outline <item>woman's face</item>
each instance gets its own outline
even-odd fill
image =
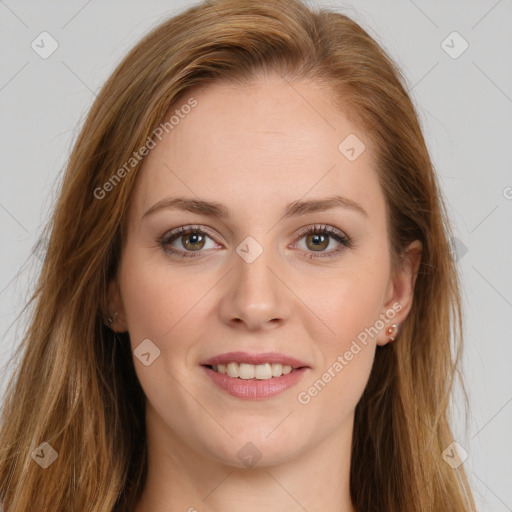
[[[411,265],[391,277],[385,200],[370,159],[370,141],[335,108],[327,91],[307,81],[288,83],[273,75],[259,78],[246,87],[217,83],[188,95],[182,105],[193,96],[198,105],[180,111],[179,120],[146,156],[132,198],[117,285],[109,288],[112,311],[120,313],[115,330],[129,332],[137,375],[147,398],[148,435],[154,436],[171,457],[179,453],[241,467],[253,464],[268,466],[289,461],[316,447],[350,438],[354,412],[369,377],[377,344],[387,343],[386,327],[403,321],[410,308],[419,245],[411,245]],[[226,366],[213,367],[217,355]]]

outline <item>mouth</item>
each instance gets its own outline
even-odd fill
[[[251,354],[239,352],[233,352],[226,354],[220,355],[203,362],[201,365],[208,376],[220,389],[237,398],[259,400],[272,397],[296,385],[310,368],[301,361],[278,353],[256,354]]]

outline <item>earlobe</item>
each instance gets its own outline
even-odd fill
[[[386,302],[383,313],[389,320],[386,325],[377,338],[377,344],[383,346],[399,337],[400,327],[407,317],[410,311],[412,306],[416,281],[421,260],[423,246],[420,240],[415,240],[409,244],[403,254],[399,268],[389,284],[391,298]]]
[[[127,331],[127,327],[125,314],[120,292],[119,287],[115,279],[110,281],[108,287],[107,296],[108,310],[105,323],[111,330],[118,333]]]

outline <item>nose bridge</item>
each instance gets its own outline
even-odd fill
[[[251,296],[255,301],[262,300],[268,301],[274,295],[276,286],[275,277],[270,270],[276,263],[276,258],[274,254],[268,236],[265,240],[265,246],[261,244],[253,237],[249,235],[237,246],[236,251],[238,258],[235,258],[235,274],[238,282],[236,287],[238,291],[245,295]]]
[[[272,320],[282,319],[286,316],[287,304],[283,286],[275,274],[279,265],[277,258],[270,246],[269,237],[265,238],[268,246],[261,244],[253,237],[247,237],[237,247],[234,256],[234,266],[230,283],[230,291],[224,296],[222,312],[225,321],[243,321],[251,328],[263,327],[266,323]]]
[[[242,257],[239,253],[244,251],[241,244],[237,250],[238,259],[235,259],[235,272],[237,276],[238,284],[248,289],[261,288],[261,291],[270,291],[273,287],[271,281],[273,277],[272,272],[268,269],[275,265],[275,255],[272,255],[272,249],[267,247],[259,254],[255,254],[255,248],[250,248]]]

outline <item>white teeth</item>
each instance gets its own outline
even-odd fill
[[[241,363],[239,366],[240,375],[238,376],[242,379],[253,379],[255,376],[255,366],[250,364]]]
[[[229,377],[233,377],[235,378],[240,376],[240,374],[239,365],[236,363],[229,363],[227,366],[227,373]]]
[[[273,363],[271,366],[272,372],[272,376],[275,377],[281,376],[283,373],[283,367],[281,364],[277,363]]]
[[[272,372],[271,365],[267,363],[265,364],[255,366],[255,378],[261,380],[266,380],[272,378]]]
[[[277,363],[266,363],[257,365],[248,364],[244,363],[231,362],[227,364],[212,365],[212,369],[222,374],[226,374],[230,377],[239,378],[246,380],[250,379],[267,380],[274,377],[279,377],[287,374],[292,371],[292,367],[289,365],[284,365]]]

